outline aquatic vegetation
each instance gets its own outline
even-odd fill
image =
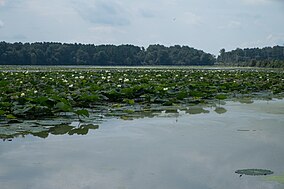
[[[26,122],[26,120],[39,120],[57,117],[58,118],[67,117],[72,121],[77,120],[81,121],[93,119],[96,116],[117,116],[125,119],[129,119],[135,117],[140,113],[148,112],[157,109],[162,111],[164,107],[174,106],[185,111],[190,114],[203,113],[208,113],[209,111],[198,106],[193,105],[204,104],[215,101],[221,104],[223,100],[232,98],[243,99],[244,96],[246,100],[238,100],[244,103],[252,103],[254,98],[258,96],[262,98],[271,98],[275,96],[283,97],[284,85],[284,71],[272,69],[237,69],[197,68],[175,67],[160,67],[136,68],[106,67],[102,68],[96,67],[2,67],[0,70],[0,121],[1,125],[9,125]],[[220,114],[226,112],[225,108],[218,107],[214,110]]]
[[[268,175],[272,174],[274,173],[270,170],[262,169],[241,169],[243,170],[238,170],[234,172],[241,175],[249,175],[253,176]]]

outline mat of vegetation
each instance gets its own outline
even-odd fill
[[[34,132],[36,127],[40,133],[47,130],[39,126],[55,126],[69,125],[74,121],[80,121],[85,120],[89,124],[93,124],[93,119],[108,116],[117,116],[126,119],[139,115],[151,117],[158,111],[166,110],[168,112],[175,112],[182,109],[189,113],[206,113],[206,110],[201,107],[192,105],[210,103],[214,101],[218,104],[222,100],[229,98],[247,97],[246,102],[251,102],[250,97],[271,98],[277,96],[282,97],[284,89],[284,70],[262,69],[220,69],[214,68],[210,69],[188,68],[123,68],[115,67],[105,68],[83,67],[77,68],[71,67],[0,67],[0,132],[1,138],[9,138],[18,131],[25,130]],[[226,113],[225,109],[217,106],[216,113]],[[33,122],[29,126],[25,126],[27,122],[32,120]],[[53,120],[53,122],[46,124],[48,120]],[[20,127],[17,130],[14,126]]]

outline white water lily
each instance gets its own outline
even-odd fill
[[[36,90],[35,89],[34,94],[37,94],[39,92]]]
[[[164,91],[167,91],[169,89],[167,88],[163,88]]]
[[[20,97],[21,95],[21,97],[25,96],[25,93],[21,93]]]

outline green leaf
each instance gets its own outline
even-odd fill
[[[72,111],[72,107],[68,105],[67,104],[62,102],[58,102],[55,106],[57,108],[62,111],[67,112]]]
[[[74,113],[80,116],[89,117],[89,111],[84,109],[80,110],[78,110],[74,111]]]
[[[135,103],[136,102],[132,99],[124,99],[123,101],[128,104],[130,105],[134,105]]]
[[[219,100],[223,100],[227,99],[227,96],[223,94],[220,94],[215,97],[215,98]]]
[[[6,112],[4,110],[0,110],[0,116],[5,114]]]
[[[6,115],[6,118],[9,119],[16,119],[16,117],[14,115],[10,114]]]

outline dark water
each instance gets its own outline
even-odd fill
[[[239,169],[253,168],[268,169],[273,171],[276,176],[284,173],[284,100],[274,100],[272,101],[256,101],[252,104],[243,104],[236,102],[228,102],[224,107],[228,112],[220,114],[209,108],[210,113],[194,114],[178,114],[163,115],[153,118],[145,118],[128,121],[117,119],[108,119],[100,125],[99,129],[91,131],[85,136],[67,135],[53,136],[43,139],[30,136],[7,142],[0,142],[0,189],[53,189],[57,188],[64,189],[87,189],[100,188],[123,189],[143,189],[147,188],[164,189],[228,189],[283,189],[284,185],[279,183],[265,180],[266,176],[240,176],[234,172]]]

